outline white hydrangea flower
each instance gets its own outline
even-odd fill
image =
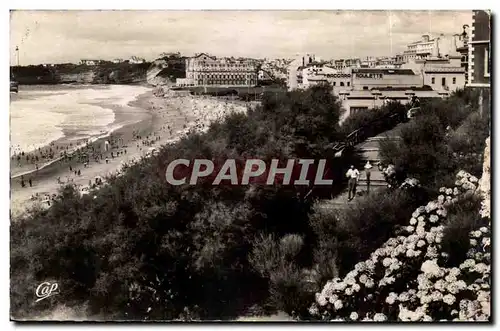
[[[348,286],[345,290],[345,294],[349,296],[351,296],[354,292],[353,288],[349,287]]]
[[[452,294],[456,294],[460,291],[456,283],[457,282],[452,282],[450,283],[449,283],[447,287],[447,291]]]
[[[430,244],[432,244],[434,242],[435,238],[435,234],[432,232],[426,232],[425,237],[426,241]]]
[[[414,256],[415,256],[414,251],[414,250],[410,248],[410,249],[407,250],[406,255],[406,256],[410,258]]]
[[[417,219],[413,217],[410,219],[410,225],[413,225],[417,224]]]
[[[467,287],[467,285],[465,281],[463,280],[458,280],[455,284],[459,291],[465,290]]]
[[[385,283],[391,285],[389,284],[393,284],[395,281],[395,277],[391,276],[387,277],[383,277],[385,278]]]
[[[424,305],[429,303],[432,302],[432,297],[428,295],[424,295],[420,297],[420,303]]]
[[[439,190],[440,193],[442,193],[446,192],[446,187],[440,187]]]
[[[365,274],[361,274],[359,277],[359,282],[363,284],[365,284],[368,279],[368,276]]]
[[[361,290],[361,286],[360,285],[356,283],[356,284],[353,285],[352,288],[355,292],[359,292]]]
[[[449,189],[446,189],[445,193],[447,194],[445,195],[452,195],[453,194],[453,190],[451,188],[447,188]]]
[[[347,278],[347,276],[345,279],[345,283],[348,285],[354,285],[356,282],[355,278],[351,277]]]
[[[367,270],[372,271],[375,269],[375,263],[373,261],[369,260],[365,262]]]
[[[386,321],[387,319],[387,318],[384,314],[380,313],[376,313],[373,318],[373,320],[379,322]]]
[[[351,320],[355,321],[357,320],[359,316],[358,316],[357,312],[351,312],[350,317]]]
[[[475,263],[474,259],[467,259],[461,264],[460,264],[459,268],[462,269],[466,269],[474,267]]]
[[[374,284],[375,285],[373,280],[371,279],[369,279],[365,284],[366,287],[369,288],[373,288]]]
[[[415,210],[412,214],[412,217],[415,218],[417,218],[420,214],[418,210],[419,209]]]
[[[355,268],[356,271],[358,272],[362,272],[366,270],[366,266],[365,262],[361,262],[363,261],[356,263]]]
[[[343,308],[343,304],[341,300],[337,300],[336,302],[335,300],[334,306],[335,310],[339,310]]]
[[[398,297],[398,300],[402,302],[404,302],[409,301],[410,297],[408,293],[406,292],[401,292]]]
[[[428,245],[426,254],[425,256],[431,259],[437,258],[438,256],[438,252],[437,247],[433,246],[429,246]]]
[[[488,228],[486,227],[481,227],[479,230],[484,233],[488,233]]]
[[[319,310],[317,306],[316,305],[312,305],[314,306],[311,306],[308,310],[311,315],[315,316],[319,315]]]
[[[481,289],[481,288],[479,284],[469,284],[471,285],[467,286],[467,289],[472,290],[470,291],[476,292]]]
[[[438,244],[442,242],[442,237],[440,236],[436,236],[435,241],[435,243],[439,243]]]
[[[461,272],[459,268],[455,267],[453,267],[449,270],[449,274],[456,276],[460,275]]]
[[[384,258],[383,262],[383,266],[385,267],[389,267],[387,266],[391,265],[392,261],[392,259],[388,257],[386,258]]]
[[[478,182],[478,178],[474,176],[471,176],[469,179],[470,182],[472,183],[476,183]]]
[[[426,234],[426,232],[424,226],[419,226],[421,225],[417,226],[415,232],[417,236],[417,237],[422,238],[424,238]]]
[[[406,231],[409,233],[412,233],[414,231],[414,227],[410,225],[406,227]]]
[[[483,273],[490,272],[490,267],[484,263],[479,263],[475,265],[473,270],[479,273]]]
[[[438,197],[438,201],[441,203],[443,203],[445,200],[445,196],[443,195],[439,195]]]
[[[469,242],[470,245],[473,246],[477,246],[477,240],[475,239],[470,239]]]
[[[456,300],[455,296],[451,294],[448,294],[443,297],[443,302],[444,302],[449,305],[452,305]]]
[[[317,303],[321,306],[325,306],[328,302],[326,298],[327,297],[325,297],[319,293],[316,293],[316,299]]]
[[[477,238],[481,237],[482,236],[482,232],[478,230],[476,231],[471,232],[471,235]]]
[[[457,280],[455,275],[449,274],[445,276],[445,281],[449,283],[453,283]]]
[[[435,223],[439,221],[439,217],[436,215],[432,214],[429,218],[429,220],[431,223]]]
[[[439,291],[443,292],[445,288],[445,283],[443,279],[441,279],[437,280],[434,284],[434,288]]]
[[[446,209],[440,209],[436,212],[439,216],[443,217],[443,218],[447,216],[447,212]]]
[[[435,260],[427,260],[422,264],[421,269],[421,271],[428,275],[437,276],[439,275],[439,269],[440,269]]]
[[[355,278],[358,274],[359,273],[355,270],[350,270],[352,271],[348,272],[345,278]]]
[[[398,296],[396,293],[392,292],[390,292],[385,301],[387,303],[391,305],[397,300]]]
[[[460,192],[458,188],[456,186],[453,190],[453,195],[457,196],[458,194],[459,196]]]
[[[435,292],[432,292],[430,296],[432,301],[442,301],[444,296],[443,295],[442,293],[438,291],[433,291]]]
[[[417,247],[420,247],[418,248],[425,246],[426,244],[427,243],[423,240],[419,240],[417,243]]]

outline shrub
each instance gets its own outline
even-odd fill
[[[418,188],[413,190],[400,190],[388,191],[359,198],[356,203],[340,210],[327,211],[311,215],[311,226],[318,240],[316,258],[321,257],[315,262],[321,270],[323,261],[321,255],[336,256],[338,260],[339,274],[341,275],[351,268],[358,261],[366,257],[373,249],[377,247],[394,233],[395,227],[404,223],[411,214],[413,210],[427,198],[427,193]],[[328,274],[330,270],[336,270],[330,266],[326,265],[327,271],[319,271],[320,274]]]
[[[466,254],[470,247],[469,236],[470,232],[479,228],[487,225],[488,221],[480,216],[479,212],[481,205],[481,198],[475,195],[469,194],[470,195],[461,196],[455,204],[449,206],[447,218],[443,225],[444,225],[442,244],[442,250],[448,254],[446,265],[450,267],[456,267],[466,258]]]

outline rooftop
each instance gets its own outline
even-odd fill
[[[387,75],[415,75],[414,71],[411,69],[402,69],[394,68],[396,69],[378,68],[356,68],[351,70],[354,73],[367,73],[367,74],[371,73],[375,73]]]

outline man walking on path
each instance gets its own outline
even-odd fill
[[[366,178],[367,186],[367,193],[369,193],[370,187],[370,182],[371,172],[372,166],[368,160],[364,167],[365,169]]]
[[[353,165],[352,164],[350,168],[347,172],[346,175],[349,179],[348,184],[348,201],[350,201],[355,197],[356,191],[357,180],[359,176],[359,170],[355,169]]]

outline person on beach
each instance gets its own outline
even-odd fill
[[[105,161],[107,165],[109,163],[109,159],[106,157]]]
[[[77,172],[77,175],[80,176],[81,174],[80,168]]]
[[[69,167],[70,172],[74,171],[73,170],[71,164]]]
[[[371,164],[368,160],[364,167],[365,171],[366,178],[367,184],[367,193],[369,193],[370,189],[370,184],[371,170],[373,166]]]
[[[32,180],[33,179],[29,178],[29,186],[32,187]]]
[[[347,172],[345,176],[349,178],[348,185],[348,201],[350,201],[355,197],[356,191],[357,181],[359,176],[359,172],[352,164],[350,168]]]
[[[21,187],[23,187],[24,189],[25,185],[24,178],[25,177],[21,176]]]

